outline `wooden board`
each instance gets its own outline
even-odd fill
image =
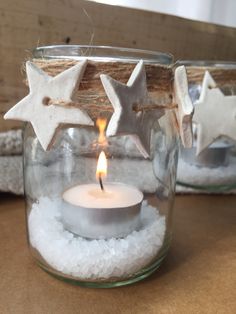
[[[22,83],[24,76],[22,70],[22,63],[31,56],[30,50],[37,45],[61,44],[89,44],[121,46],[163,51],[172,53],[176,59],[211,59],[236,60],[236,29],[188,20],[172,16],[144,11],[99,4],[93,2],[78,0],[44,0],[38,1],[34,0],[10,1],[0,0],[0,55],[1,59],[0,74],[0,131],[18,127],[20,123],[13,121],[4,121],[2,117],[4,113],[27,93],[27,89]]]
[[[1,269],[0,292],[0,314],[7,314],[145,314],[232,314],[236,312],[235,284],[236,280],[236,257],[235,248],[236,244],[235,229],[236,218],[235,213],[236,196],[176,196],[173,235],[173,241],[169,252],[160,269],[148,279],[130,286],[113,289],[95,289],[83,288],[67,284],[52,277],[41,269],[31,257],[27,246],[24,213],[24,202],[22,198],[4,195],[0,195],[0,265]]]

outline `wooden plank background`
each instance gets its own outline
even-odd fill
[[[74,44],[91,44],[121,46],[157,50],[172,53],[178,59],[236,60],[236,29],[188,20],[167,15],[149,12],[99,4],[87,1],[77,0],[9,0],[0,0],[0,55],[1,59],[0,68],[0,131],[19,127],[19,123],[12,121],[3,121],[2,116],[10,107],[28,93],[22,82],[23,78],[22,63],[31,56],[30,51],[35,46],[67,43]]]

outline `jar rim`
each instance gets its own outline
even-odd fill
[[[221,68],[232,69],[236,68],[236,62],[234,61],[215,60],[178,60],[177,62],[176,60],[175,66],[178,66],[183,65],[189,67],[210,67]]]
[[[35,48],[32,52],[34,58],[55,59],[69,59],[78,60],[85,59],[104,62],[108,61],[131,62],[136,62],[141,59],[147,63],[158,63],[162,64],[169,65],[173,63],[173,57],[171,54],[167,53],[153,51],[133,48],[129,48],[108,46],[84,45],[52,45],[50,46],[42,46]]]

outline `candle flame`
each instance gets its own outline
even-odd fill
[[[105,129],[107,124],[107,120],[104,118],[98,118],[96,121],[96,126],[98,127],[99,131],[98,143],[102,145],[107,145],[107,142],[105,134]]]
[[[97,178],[101,177],[102,176],[106,176],[107,174],[107,159],[105,154],[104,151],[101,151],[101,153],[99,155],[97,166],[96,174]]]

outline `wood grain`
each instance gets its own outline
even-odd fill
[[[162,14],[111,6],[80,0],[24,0],[20,2],[16,0],[6,1],[0,0],[0,56],[1,60],[0,73],[0,131],[20,126],[18,122],[12,121],[4,121],[1,116],[14,104],[27,94],[27,89],[22,82],[24,78],[22,71],[22,63],[31,56],[31,49],[36,46],[54,44],[89,44],[122,46],[162,51],[172,53],[176,59],[208,59],[235,60],[236,56],[236,29],[188,20]]]

